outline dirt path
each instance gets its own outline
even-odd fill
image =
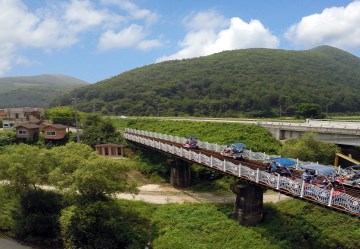
[[[215,203],[233,203],[235,200],[235,195],[230,194],[222,195],[217,195],[210,193],[197,192],[189,191],[185,191],[174,188],[166,184],[165,185],[153,184],[146,184],[139,187],[139,194],[135,195],[128,194],[124,194],[124,193],[116,195],[117,198],[131,200],[141,200],[146,202],[158,204],[177,203],[191,202],[192,203],[208,202]],[[289,198],[288,196],[282,195],[279,196],[279,194],[274,192],[269,192],[264,194],[264,202],[275,202]]]
[[[0,237],[0,248],[3,249],[31,249],[31,247],[27,246],[25,246],[19,243],[14,240],[8,238]]]

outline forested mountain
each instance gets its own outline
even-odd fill
[[[45,75],[0,78],[0,108],[9,107],[47,107],[55,97],[62,95],[84,85],[89,84],[86,82],[81,80],[67,75],[51,74]]]
[[[321,105],[323,109],[327,108],[328,112],[354,112],[359,111],[360,101],[360,58],[341,50],[328,46],[322,46],[310,50],[302,51],[295,51],[272,49],[246,49],[223,52],[208,56],[190,59],[168,61],[141,67],[75,91],[80,100],[78,107],[84,111],[100,111],[107,113],[130,115],[186,115],[222,117],[243,115],[252,116],[269,116],[292,115],[300,103],[313,103]],[[56,104],[68,105],[75,93],[72,93],[57,100]]]

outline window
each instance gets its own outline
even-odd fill
[[[56,136],[56,132],[54,131],[47,131],[46,134],[48,136]]]
[[[18,133],[20,135],[27,135],[27,131],[25,130],[19,130]]]

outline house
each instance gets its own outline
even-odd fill
[[[38,137],[40,126],[32,123],[24,123],[15,127],[16,129],[16,137],[20,139],[33,139]]]
[[[3,128],[12,128],[19,124],[23,122],[29,122],[34,123],[38,122],[42,120],[42,114],[45,110],[42,108],[35,108],[25,107],[23,108],[8,108],[0,109],[0,118],[3,119]]]
[[[0,109],[0,119],[2,119],[6,117],[6,113],[4,109]]]
[[[42,128],[44,133],[44,138],[50,140],[59,140],[65,138],[67,131],[66,133],[67,126],[60,124],[49,124]]]

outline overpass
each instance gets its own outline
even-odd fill
[[[174,136],[130,129],[127,129],[123,134],[124,138],[129,141],[139,145],[144,146],[152,150],[161,152],[169,155],[176,159],[170,162],[171,172],[171,184],[180,187],[190,185],[190,168],[192,163],[198,164],[237,178],[246,184],[231,185],[232,191],[237,195],[234,213],[237,220],[241,223],[247,225],[251,225],[258,224],[262,219],[262,204],[263,198],[262,194],[264,189],[271,189],[278,192],[341,212],[344,212],[360,218],[360,188],[349,186],[344,193],[335,186],[330,189],[326,189],[307,183],[300,178],[294,179],[268,173],[266,169],[266,164],[256,160],[235,160],[221,156],[219,152],[224,148],[218,145],[199,141],[199,150],[192,150],[186,149],[181,146],[187,139]],[[251,155],[252,152],[246,151]],[[264,157],[260,155],[259,158]]]
[[[256,124],[261,126],[265,128],[271,132],[276,139],[281,140],[292,138],[296,138],[300,137],[303,133],[308,132],[312,132],[317,133],[317,139],[321,141],[343,145],[360,146],[360,122],[345,122],[337,121],[315,120],[308,120],[304,123],[280,122],[257,122]]]
[[[199,118],[195,119],[177,118],[173,118],[170,120],[182,120],[200,122],[213,122],[236,123],[252,124],[261,126],[270,131],[275,138],[279,140],[284,140],[290,138],[297,138],[306,132],[312,132],[317,133],[317,139],[321,141],[343,145],[360,146],[360,122],[340,121],[308,119],[304,122],[269,121],[245,120],[214,119],[205,119]]]

